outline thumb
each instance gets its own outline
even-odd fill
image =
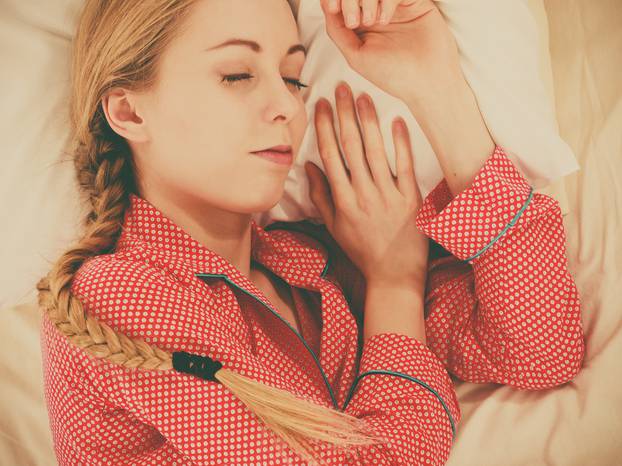
[[[319,212],[328,230],[332,232],[332,228],[334,217],[334,206],[330,192],[330,187],[326,178],[322,171],[318,166],[311,162],[306,162],[304,165],[305,170],[309,179],[309,196]]]
[[[321,6],[324,13],[327,33],[340,50],[350,65],[354,68],[353,64],[357,61],[359,50],[363,44],[355,32],[346,26],[342,11],[333,14],[329,9],[328,4],[328,0],[321,0]]]

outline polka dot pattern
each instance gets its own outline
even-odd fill
[[[453,199],[446,180],[442,180],[428,196],[418,215],[417,226],[420,230],[450,251],[459,259],[464,260],[478,253],[503,231],[506,226],[521,209],[528,199],[531,189],[529,183],[514,166],[500,146],[496,146],[494,151],[472,182],[470,186]],[[515,229],[521,226],[515,225]]]
[[[442,364],[427,346],[415,339],[397,334],[378,334],[361,349],[359,339],[362,334],[333,271],[326,248],[306,233],[279,229],[263,229],[253,221],[251,225],[251,252],[254,259],[290,284],[301,328],[299,334],[280,317],[276,308],[248,278],[220,255],[204,247],[147,201],[133,194],[114,253],[90,257],[79,269],[72,283],[72,291],[82,299],[86,312],[131,337],[141,338],[168,351],[183,351],[206,355],[243,375],[317,403],[369,419],[378,433],[392,440],[386,446],[358,449],[356,457],[324,444],[316,444],[316,453],[324,464],[394,464],[397,459],[430,458],[436,465],[448,457],[452,436],[447,413],[436,395],[422,386],[390,375],[364,377],[356,387],[355,396],[344,404],[357,376],[366,370],[377,368],[404,372],[423,381],[444,399],[457,423],[460,414],[451,379]],[[245,465],[307,464],[221,384],[173,371],[133,370],[92,358],[63,338],[45,316],[41,328],[45,391],[56,454],[60,464]]]
[[[565,232],[559,203],[549,196],[537,192],[525,206],[531,187],[511,161],[502,147],[497,146],[469,187],[453,198],[444,179],[427,197],[417,217],[417,227],[451,255],[432,259],[429,264],[425,306],[427,344],[453,375],[470,382],[507,384],[520,389],[544,389],[554,387],[572,380],[580,370],[585,352],[585,346],[578,289],[568,269]],[[524,206],[515,224],[478,257],[468,263],[463,260],[477,253],[497,236]]]
[[[545,388],[571,380],[580,365],[584,352],[577,289],[566,267],[564,231],[558,204],[546,195],[535,194],[515,224],[471,263],[462,261],[487,245],[522,208],[530,188],[498,146],[471,186],[452,200],[444,180],[427,196],[417,219],[418,225],[447,255],[430,258],[425,307],[427,344],[398,333],[379,333],[362,345],[361,329],[342,291],[349,277],[341,272],[339,284],[335,278],[335,267],[321,243],[303,232],[262,228],[252,221],[252,257],[290,285],[301,327],[299,335],[279,317],[278,310],[243,274],[221,256],[203,246],[144,199],[133,195],[115,252],[90,258],[78,271],[71,288],[83,301],[86,311],[131,337],[140,337],[171,352],[181,350],[209,356],[244,375],[328,407],[336,407],[368,421],[387,444],[357,449],[355,456],[318,444],[316,453],[326,465],[445,464],[452,444],[452,425],[460,423],[460,410],[450,375],[477,382],[498,382],[522,388]],[[67,342],[44,316],[40,325],[45,394],[56,455],[61,465],[245,465],[306,464],[221,384],[173,371],[132,370],[93,358]]]

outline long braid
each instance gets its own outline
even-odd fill
[[[39,306],[63,336],[90,355],[132,369],[159,370],[175,370],[172,353],[152,345],[139,338],[130,338],[87,313],[78,297],[71,293],[72,279],[85,261],[98,255],[113,252],[120,236],[130,193],[136,192],[135,168],[127,141],[109,127],[100,101],[106,90],[118,85],[146,88],[154,82],[158,57],[175,35],[179,25],[195,0],[163,0],[149,5],[121,0],[86,0],[74,41],[71,114],[74,164],[78,183],[91,206],[83,221],[84,234],[74,246],[61,255],[48,274],[37,283]],[[328,408],[244,376],[235,371],[221,367],[212,376],[236,396],[276,434],[286,441],[292,449],[315,465],[313,444],[318,441],[349,450],[352,446],[382,443],[386,440],[375,435],[363,420],[340,411]],[[100,55],[98,47],[106,47],[107,53]],[[116,44],[110,37],[117,37]]]
[[[128,202],[128,196],[126,187],[128,163],[125,155],[109,142],[95,136],[92,143],[81,147],[87,151],[82,157],[76,157],[76,167],[81,185],[88,192],[92,210],[85,216],[85,235],[58,259],[46,277],[42,278],[37,285],[40,307],[59,331],[72,343],[94,357],[104,359],[127,368],[167,370],[172,370],[172,353],[152,345],[141,339],[132,339],[86,313],[80,299],[71,293],[71,283],[75,274],[87,259],[111,251],[120,233],[123,218]],[[255,412],[260,418],[302,455],[313,463],[311,443],[296,434],[303,429],[313,438],[339,445],[364,445],[370,443],[370,434],[359,420],[339,411],[331,410],[298,398],[289,392],[265,385],[243,376],[232,370],[220,368],[214,378],[224,384]],[[274,419],[290,419],[289,425],[283,423],[274,425]],[[326,413],[331,413],[327,424]],[[283,416],[289,412],[291,417]]]
[[[74,160],[78,181],[82,189],[89,197],[91,209],[84,219],[85,233],[78,243],[63,254],[54,265],[48,274],[37,283],[39,304],[60,332],[74,344],[93,356],[106,359],[114,363],[133,368],[141,367],[145,369],[168,369],[172,367],[170,354],[137,339],[131,339],[85,313],[82,303],[70,291],[72,279],[87,258],[112,251],[119,236],[129,197],[127,185],[132,175],[127,153],[119,149],[119,141],[111,142],[109,138],[114,136],[108,131],[99,111],[88,143],[79,143]]]

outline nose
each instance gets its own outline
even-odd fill
[[[270,81],[270,88],[268,94],[265,116],[270,123],[276,120],[281,120],[286,123],[290,122],[294,119],[301,109],[302,103],[300,99],[296,94],[297,90],[292,90],[292,85],[287,82],[280,76]]]

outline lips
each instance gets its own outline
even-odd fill
[[[293,161],[293,152],[291,146],[274,146],[274,147],[259,151],[252,152],[252,153],[265,159],[279,164],[286,165],[291,165]]]
[[[253,152],[253,153],[264,152],[274,152],[287,153],[291,153],[292,151],[292,146],[280,145],[279,146],[275,146],[258,151]]]

